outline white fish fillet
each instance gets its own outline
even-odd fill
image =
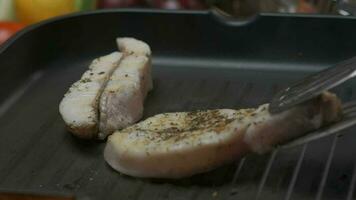
[[[237,110],[225,109],[191,112],[169,113],[156,115],[128,128],[116,132],[109,137],[104,152],[104,157],[108,164],[116,170],[125,174],[138,177],[171,178],[185,177],[210,170],[223,164],[237,159],[250,152],[263,153],[270,151],[274,146],[305,134],[339,118],[341,113],[340,102],[336,95],[325,93],[317,98],[277,115],[271,115],[268,111],[268,104],[262,105],[256,109],[249,109]]]
[[[141,119],[143,112],[144,101],[147,94],[152,88],[151,67],[150,56],[151,52],[149,46],[144,42],[131,38],[119,38],[117,41],[120,50],[123,52],[124,56],[118,67],[111,76],[101,96],[100,103],[100,129],[99,138],[103,139],[115,131],[131,125]]]
[[[143,55],[149,57],[151,56],[151,50],[148,44],[142,41],[138,40],[134,38],[126,37],[120,37],[122,38],[117,38],[117,40],[116,40],[119,50],[124,53],[129,55],[133,54],[138,55]]]
[[[148,59],[147,64],[146,64],[142,74],[140,74],[141,76],[142,82],[141,80],[142,88],[142,92],[145,98],[148,92],[153,89],[153,84],[151,74],[151,50],[148,44],[140,40],[133,38],[125,37],[121,37],[123,38],[117,38],[117,42],[118,48],[124,55],[129,55],[146,56]]]
[[[112,73],[117,67],[123,54],[116,52],[112,52],[114,53],[95,59],[90,65],[88,70],[82,75],[81,79],[73,84],[60,103],[59,108],[60,113],[67,126],[68,130],[78,137],[85,138],[93,138],[97,136],[98,132],[98,118],[99,120],[98,108],[99,98],[108,80]]]

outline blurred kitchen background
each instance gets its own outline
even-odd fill
[[[19,30],[28,25],[53,17],[70,13],[99,9],[116,8],[133,8],[176,9],[197,10],[216,9],[228,15],[236,17],[248,17],[260,12],[298,13],[320,14],[344,15],[349,16],[356,15],[356,0],[0,0],[0,44]]]

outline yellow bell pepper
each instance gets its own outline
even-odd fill
[[[19,21],[25,24],[29,24],[33,23],[52,17],[65,14],[72,12],[76,10],[75,5],[75,0],[15,0],[16,15]]]

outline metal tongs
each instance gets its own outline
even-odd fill
[[[320,72],[307,77],[284,89],[275,95],[272,100],[269,107],[269,112],[273,114],[279,113],[289,109],[297,105],[313,98],[325,91],[333,88],[356,76],[356,56],[350,59],[337,64]],[[352,101],[343,104],[342,108],[343,110],[343,116],[341,120],[335,123],[317,130],[311,133],[285,144],[279,147],[285,148],[293,147],[299,145],[308,143],[311,141],[337,133],[356,124],[356,101]]]

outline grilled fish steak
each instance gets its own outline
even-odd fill
[[[109,137],[104,152],[105,159],[110,166],[119,172],[129,175],[139,177],[164,178],[181,178],[208,171],[224,164],[240,158],[249,153],[265,153],[272,150],[274,146],[291,140],[339,119],[342,113],[340,100],[333,94],[326,92],[318,97],[279,114],[272,115],[268,111],[268,104],[262,105],[255,109],[244,109],[240,110],[224,109],[190,112],[183,112],[159,114],[115,133]]]
[[[100,96],[106,84],[114,70],[117,68],[122,56],[122,54],[118,52],[114,52],[110,54],[93,60],[88,69],[82,76],[80,80],[74,83],[69,89],[60,103],[59,108],[60,113],[69,131],[80,138],[93,138],[97,137],[98,131],[98,124],[99,118],[98,107]]]
[[[115,131],[131,125],[141,119],[143,113],[144,101],[147,94],[152,88],[151,67],[150,57],[151,51],[148,45],[142,41],[131,38],[118,38],[117,41],[119,49],[124,55],[124,56],[117,69],[113,73],[104,90],[101,96],[100,103],[100,129],[99,138],[103,139]]]
[[[144,100],[148,93],[153,87],[151,75],[151,51],[149,46],[142,41],[132,38],[117,38],[118,49],[122,52],[115,52],[109,55],[98,58],[93,61],[86,72],[82,75],[81,79],[73,84],[62,100],[59,107],[60,113],[67,126],[68,130],[78,137],[87,139],[96,138],[104,139],[108,135],[116,130],[124,128],[136,122],[142,117]]]

